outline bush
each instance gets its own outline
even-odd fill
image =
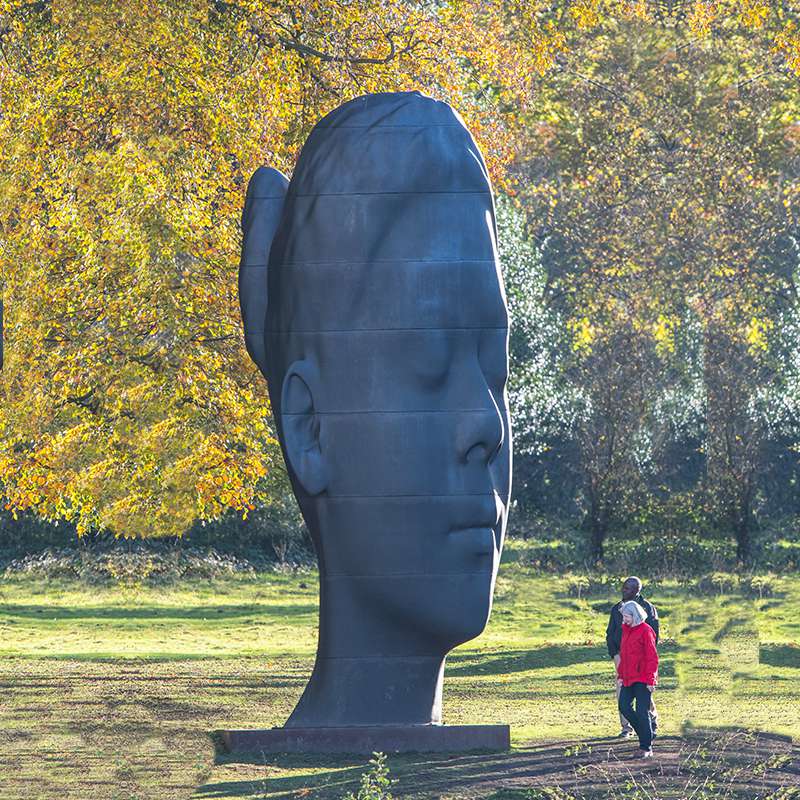
[[[605,561],[606,568],[616,572],[656,574],[677,578],[699,575],[732,566],[735,562],[735,545],[725,540],[709,538],[694,538],[685,534],[648,535],[637,539],[616,538],[608,542]]]
[[[269,505],[257,508],[244,520],[239,513],[231,512],[219,520],[207,523],[197,522],[180,540],[189,545],[212,547],[221,552],[245,558],[257,568],[268,568],[275,562],[297,566],[310,566],[316,563],[313,547],[310,537],[293,496],[280,498]]]
[[[714,572],[699,579],[694,585],[694,591],[699,594],[714,595],[720,595],[738,591],[740,587],[740,577],[734,574],[722,572]]]
[[[741,591],[750,596],[762,599],[766,597],[773,597],[778,591],[780,580],[775,574],[767,573],[768,574],[754,575],[743,577],[740,582],[740,587]]]
[[[699,513],[677,501],[645,508],[624,530],[615,530],[605,543],[603,570],[616,574],[654,574],[686,581],[715,572],[733,572],[739,568],[733,535],[727,536],[703,526]],[[509,524],[509,539],[524,542],[515,556],[518,562],[546,572],[591,572],[594,566],[588,557],[588,538],[575,521],[540,514],[528,517],[518,512],[512,515]],[[754,538],[752,571],[780,574],[800,571],[800,518],[790,517],[768,521]]]
[[[211,579],[238,574],[254,574],[253,566],[246,560],[218,553],[214,548],[176,547],[170,542],[156,542],[113,542],[90,546],[55,549],[51,548],[10,562],[4,572],[5,578],[23,575],[47,580],[62,579],[75,579],[91,584],[117,583],[127,588],[135,588],[142,585],[161,585],[187,578]]]
[[[567,591],[569,595],[581,599],[582,595],[587,594],[590,587],[590,581],[588,577],[584,575],[578,575],[568,574],[563,577],[567,587]]]
[[[643,574],[677,578],[690,578],[715,571],[730,571],[736,566],[735,545],[732,541],[715,538],[694,538],[687,534],[670,534],[629,536],[622,533],[607,540],[603,565],[604,572],[617,576],[625,574]],[[515,561],[545,572],[591,572],[595,569],[588,557],[586,536],[580,530],[556,523],[550,526],[540,519],[528,528],[518,521],[509,534],[511,540],[520,542]]]
[[[51,523],[41,519],[30,512],[19,512],[16,518],[9,512],[0,510],[0,564],[13,558],[31,552],[42,550],[48,547],[63,547],[76,544],[77,536],[74,526],[64,522]]]
[[[577,599],[588,596],[606,596],[619,594],[620,586],[620,576],[607,573],[590,573],[584,574],[578,574],[568,573],[562,578],[566,584],[566,594]],[[649,580],[647,586],[653,586],[655,581]]]
[[[754,541],[754,566],[760,570],[764,570],[783,573],[800,571],[800,521],[795,517],[785,517],[769,521],[759,532]]]
[[[293,497],[281,495],[269,505],[257,508],[245,519],[238,513],[231,511],[219,520],[206,523],[198,522],[181,537],[118,540],[109,532],[90,534],[78,539],[74,526],[64,523],[47,523],[28,513],[20,514],[15,521],[10,514],[0,513],[0,570],[14,562],[18,570],[23,560],[31,569],[56,577],[60,571],[65,576],[89,576],[87,569],[79,563],[82,557],[93,560],[102,552],[113,551],[123,558],[127,554],[136,554],[137,569],[143,569],[143,553],[156,553],[159,564],[168,552],[180,553],[184,559],[189,552],[195,553],[196,570],[201,561],[212,571],[218,568],[212,564],[217,556],[231,563],[238,559],[247,562],[254,569],[270,569],[276,564],[292,567],[307,567],[316,564],[313,546]]]
[[[357,794],[348,793],[343,800],[392,800],[393,797],[389,791],[391,780],[386,762],[386,757],[384,753],[375,752],[369,763],[369,768],[362,776],[360,786]]]

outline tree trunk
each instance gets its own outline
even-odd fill
[[[594,565],[602,562],[604,555],[604,543],[607,533],[607,524],[606,515],[596,502],[593,502],[589,517],[590,527],[590,556]]]
[[[749,565],[752,559],[752,537],[751,524],[752,516],[750,510],[749,500],[744,497],[738,510],[735,528],[735,534],[737,546],[736,552],[738,561],[744,565]]]

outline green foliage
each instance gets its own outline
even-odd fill
[[[646,10],[625,20],[603,21],[563,56],[561,74],[537,79],[538,95],[529,119],[533,134],[517,172],[520,202],[526,210],[546,272],[546,300],[570,335],[569,351],[561,355],[573,395],[581,399],[570,435],[579,451],[581,509],[594,560],[603,557],[607,537],[628,526],[648,498],[698,490],[693,501],[708,527],[736,540],[739,561],[753,561],[753,537],[776,492],[763,493],[762,475],[771,473],[779,459],[789,463],[797,431],[770,450],[778,417],[796,426],[797,336],[780,332],[797,313],[797,250],[794,230],[799,188],[795,173],[787,179],[784,166],[795,158],[797,139],[786,136],[797,111],[788,74],[762,73],[755,63],[774,56],[769,43],[782,25],[766,4],[758,33],[714,26],[696,21],[704,36],[688,45],[684,29],[650,27]],[[751,60],[759,79],[740,92],[742,62]],[[797,492],[779,495],[797,507]],[[687,117],[686,97],[692,97],[692,117]]]
[[[569,429],[575,399],[570,397],[570,389],[564,378],[564,354],[568,348],[568,337],[560,314],[548,305],[546,288],[547,274],[538,251],[528,236],[524,211],[509,196],[501,195],[497,201],[497,218],[500,255],[511,323],[509,348],[510,360],[509,399],[514,423],[515,453],[521,456],[543,453],[552,439]]]
[[[344,796],[344,800],[392,800],[393,797],[389,790],[392,782],[390,777],[385,754],[379,752],[375,752],[369,762],[369,767],[362,775],[359,788],[356,794],[350,793]]]
[[[716,572],[731,574],[739,568],[735,542],[729,537],[709,533],[701,527],[696,530],[693,525],[660,531],[657,526],[660,522],[657,512],[647,518],[657,529],[643,529],[638,523],[630,528],[617,530],[607,539],[603,564],[599,567],[591,559],[586,535],[576,524],[564,520],[559,516],[538,515],[529,521],[519,515],[514,518],[509,540],[512,546],[504,556],[504,563],[520,563],[546,573],[587,574],[592,581],[603,581],[603,575],[641,574],[689,581]],[[756,540],[753,563],[746,574],[789,575],[797,572],[800,564],[800,544],[789,520],[784,520],[780,527],[766,532]]]

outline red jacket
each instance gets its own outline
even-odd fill
[[[656,648],[654,631],[645,621],[634,627],[623,623],[620,653],[620,660],[617,670],[618,677],[622,679],[624,686],[629,686],[638,681],[650,685],[655,685],[657,681],[657,673],[659,660]]]

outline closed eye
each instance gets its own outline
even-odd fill
[[[427,389],[437,388],[447,381],[452,360],[451,345],[446,332],[440,331],[426,333],[419,345],[415,354],[415,370],[423,387]]]

